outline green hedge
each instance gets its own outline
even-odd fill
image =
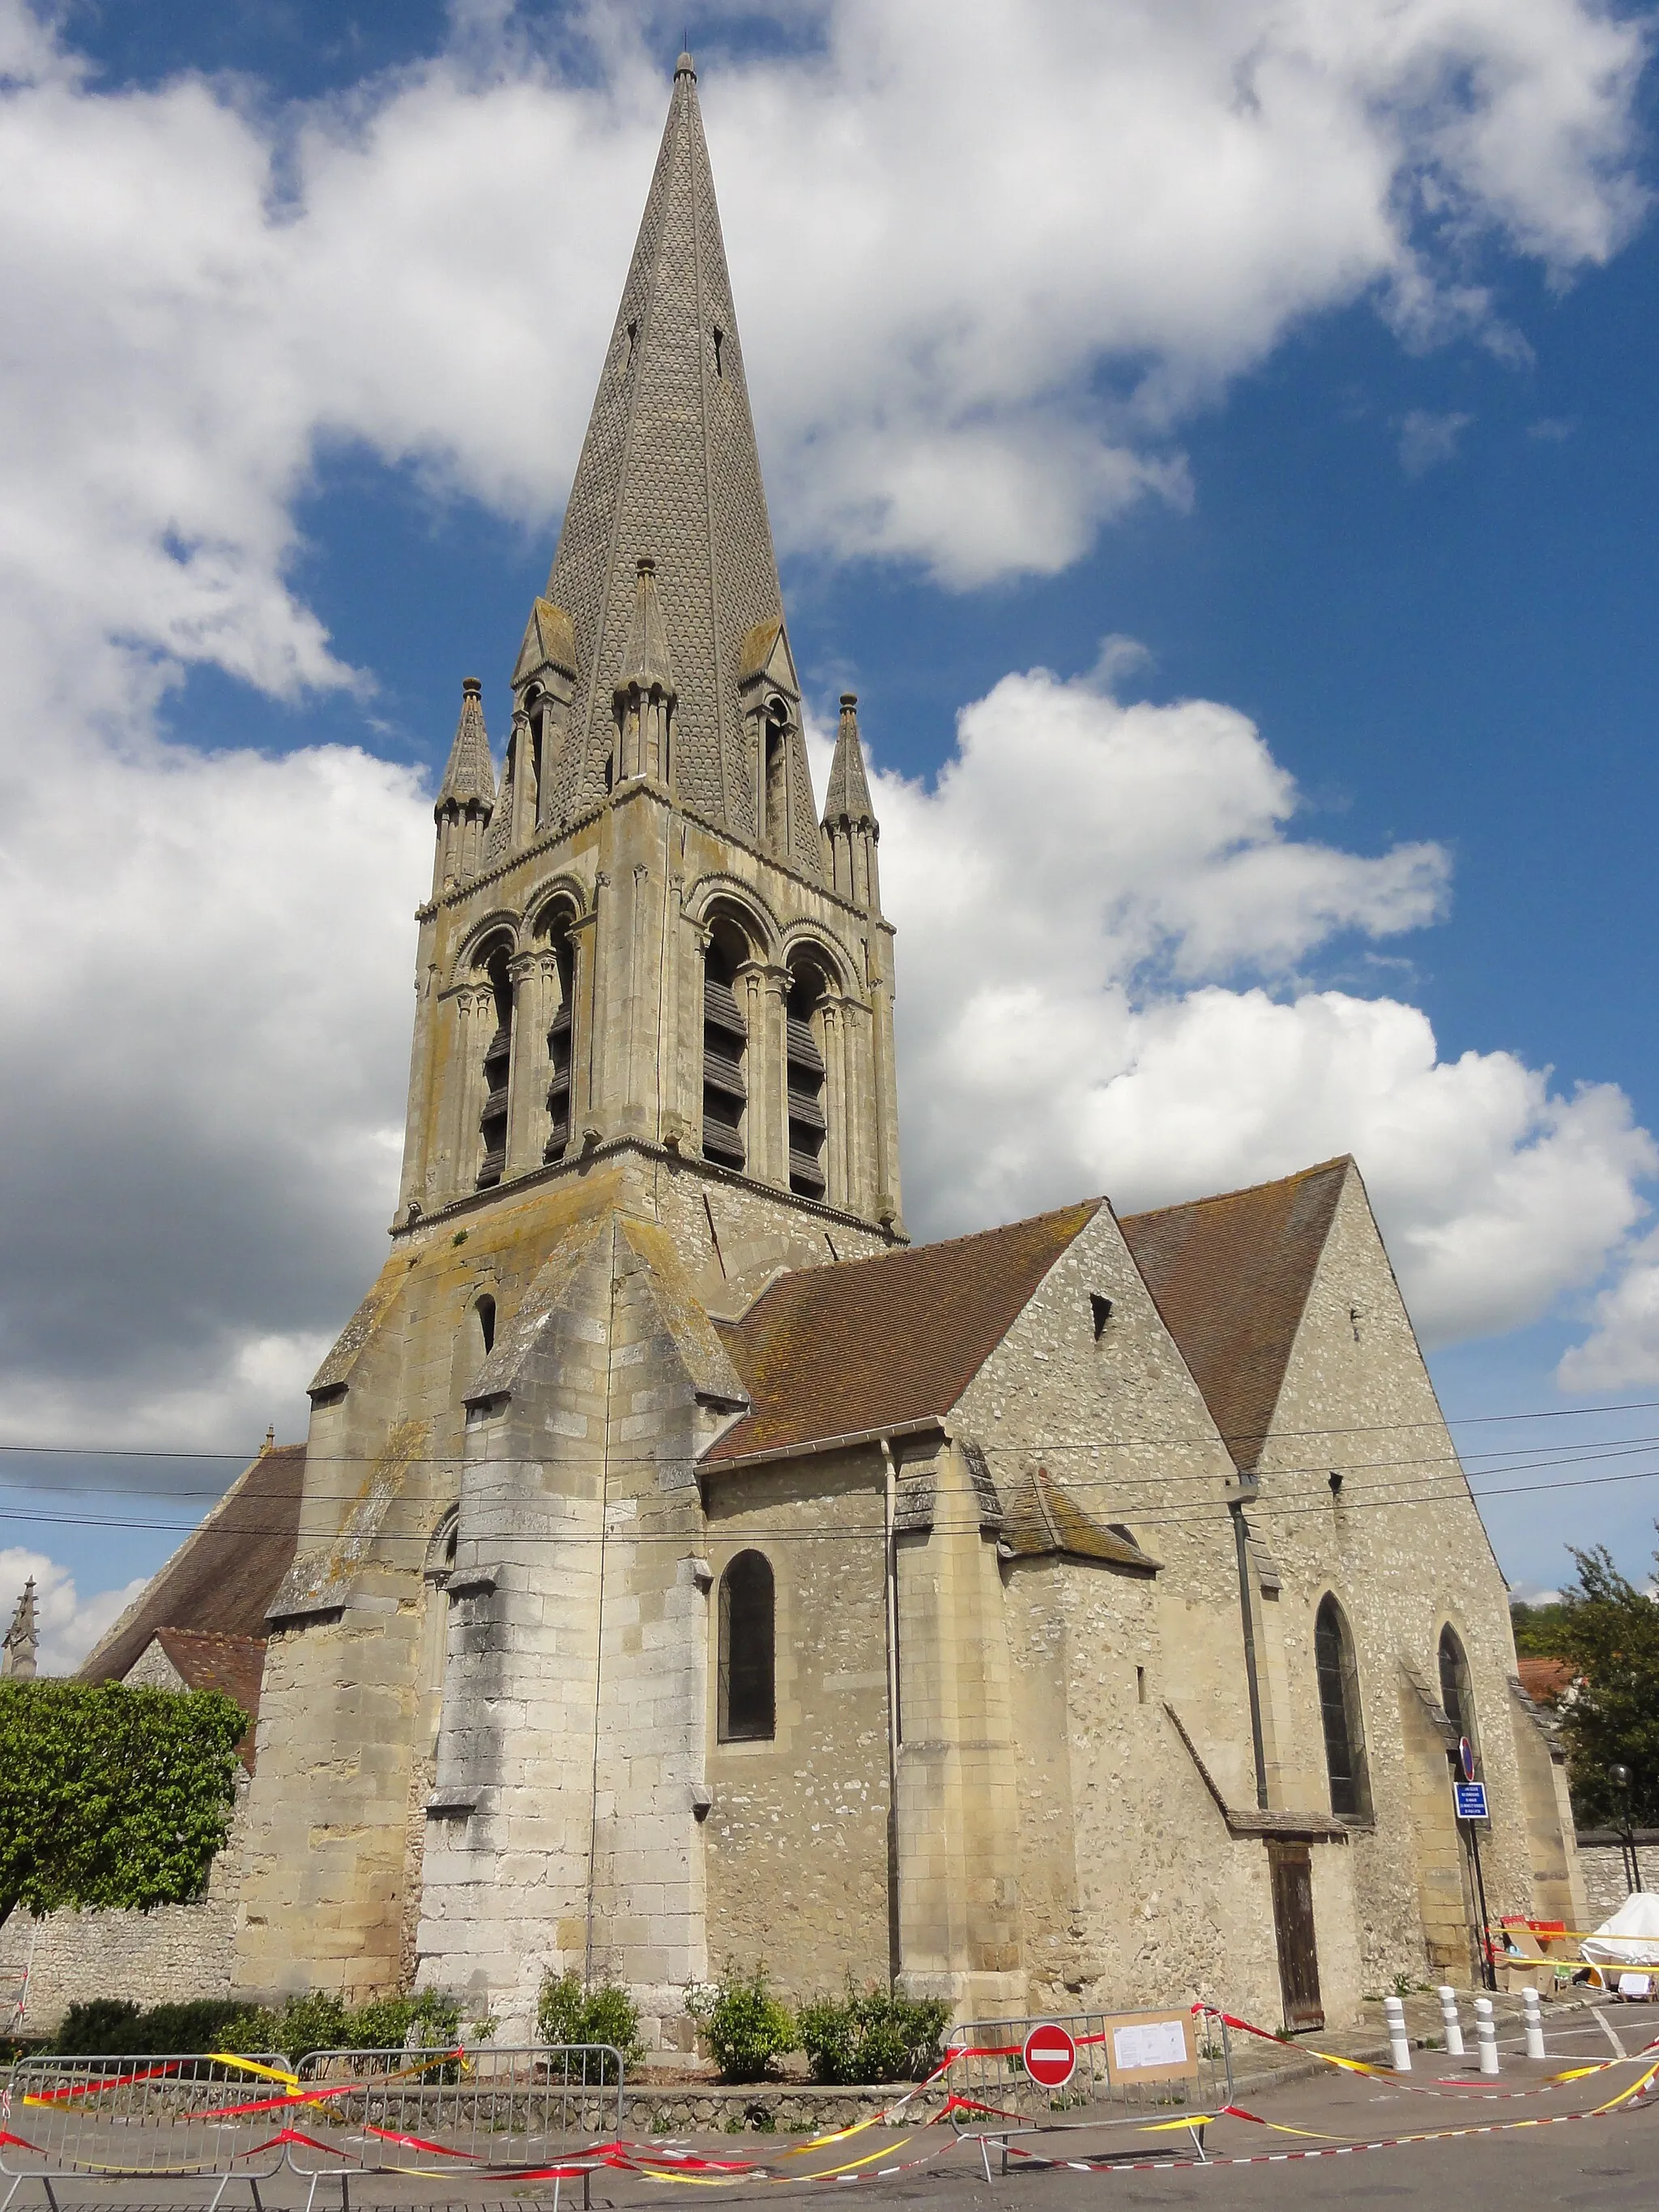
[[[818,1997],[801,2008],[797,2017],[800,2040],[817,2081],[830,2084],[868,2084],[925,2079],[937,2063],[951,2008],[938,2000],[916,2000],[876,1984],[860,1992],[849,1978],[842,2000]]]
[[[460,2040],[460,2002],[440,1992],[428,1991],[416,1996],[386,1997],[349,2008],[338,1996],[319,1991],[291,1998],[281,2009],[246,2005],[229,1999],[204,1999],[142,2008],[134,2002],[102,1999],[72,2004],[47,2049],[58,2055],[87,2056],[125,2053],[138,2055],[276,2052],[295,2059],[313,2050],[402,2048],[413,2038],[421,2047],[445,2048]],[[489,2024],[472,2024],[470,2039],[483,2040]]]

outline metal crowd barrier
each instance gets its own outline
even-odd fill
[[[53,2183],[70,2179],[216,2179],[215,2208],[233,2180],[246,2182],[257,2212],[263,2212],[258,2183],[272,2179],[283,2165],[286,2147],[280,2107],[291,2076],[285,2057],[261,2053],[237,2063],[199,2056],[23,2057],[15,2063],[0,2098],[0,2173],[12,2181],[0,2208],[4,2212],[27,2179],[40,2183],[52,2212],[59,2212]]]
[[[398,2050],[313,2051],[300,2061],[286,2135],[290,2170],[310,2181],[307,2211],[324,2178],[339,2181],[343,2212],[349,2212],[349,2179],[359,2174],[552,2179],[556,2185],[580,2171],[586,2203],[592,2172],[577,2157],[582,2144],[621,2136],[625,2083],[623,2056],[611,2045],[499,2047],[487,2045],[445,2051]]]
[[[979,2139],[988,2182],[991,2179],[990,2146],[1000,2144],[1002,2173],[1007,2172],[1010,2136],[1053,2130],[1120,2127],[1187,2134],[1200,2160],[1207,2162],[1203,2135],[1206,2122],[1232,2101],[1231,2051],[1224,2022],[1196,2017],[1184,2007],[1163,2011],[1006,2019],[966,2024],[953,2031],[944,2054],[961,2053],[943,2081],[951,2096],[950,2116],[957,2133]],[[1077,2046],[1076,2068],[1065,2087],[1043,2087],[1027,2074],[1021,2053],[1030,2031],[1045,2024],[1064,2027]]]

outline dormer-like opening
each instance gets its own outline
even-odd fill
[[[786,850],[788,842],[787,773],[790,714],[786,702],[775,696],[768,704],[763,733],[764,757],[762,780],[762,819],[759,841],[779,851]]]
[[[716,377],[723,380],[724,369],[724,353],[726,334],[717,325],[713,331],[714,356]]]
[[[787,1005],[786,1059],[789,1184],[793,1193],[822,1200],[826,1188],[823,1159],[827,1132],[824,1101],[826,1068],[823,1048],[823,1004],[826,992],[825,979],[816,963],[805,961],[793,968]]]
[[[1090,1304],[1094,1339],[1097,1342],[1104,1336],[1113,1312],[1113,1301],[1109,1297],[1096,1293],[1090,1293]]]
[[[750,958],[750,945],[734,922],[720,916],[712,924],[704,963],[702,1147],[705,1158],[741,1170],[746,1164],[747,1024],[734,988],[739,968]]]
[[[514,996],[507,945],[501,944],[489,951],[482,960],[495,1018],[495,1029],[484,1049],[483,1067],[485,1097],[480,1117],[483,1156],[476,1183],[480,1189],[499,1184],[505,1170],[507,1130]]]

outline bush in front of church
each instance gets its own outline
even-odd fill
[[[877,1984],[859,1991],[849,1975],[844,1999],[817,1997],[800,2008],[799,2031],[815,2081],[828,2084],[862,2084],[926,2079],[939,2061],[942,2039],[950,2019],[950,2006],[939,2000],[916,2000]]]
[[[735,2082],[757,2081],[769,2075],[777,2058],[799,2047],[799,2035],[794,2014],[772,1991],[764,1962],[742,1975],[729,1960],[722,1977],[713,1984],[691,1987],[687,1995],[687,2011],[696,2023],[724,2080]]]
[[[623,1988],[609,1982],[587,1985],[574,1970],[556,1977],[550,1972],[544,1978],[538,2004],[536,2033],[538,2043],[561,2046],[608,2046],[620,2053],[626,2065],[638,2065],[646,2055],[639,2033],[639,2009]]]

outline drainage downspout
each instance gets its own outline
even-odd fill
[[[1228,1501],[1233,1522],[1243,1629],[1245,1669],[1249,1703],[1257,1806],[1264,1811],[1268,1808],[1264,1741],[1248,1546],[1249,1535],[1241,1498]]]
[[[890,1437],[883,1436],[878,1439],[884,1468],[884,1561],[886,1642],[888,1759],[890,1784],[888,1820],[890,1979],[896,1985],[901,1971],[901,1920],[899,1905],[899,1836],[897,1796],[900,1729],[899,1699],[900,1693],[896,1559],[896,1468]]]

